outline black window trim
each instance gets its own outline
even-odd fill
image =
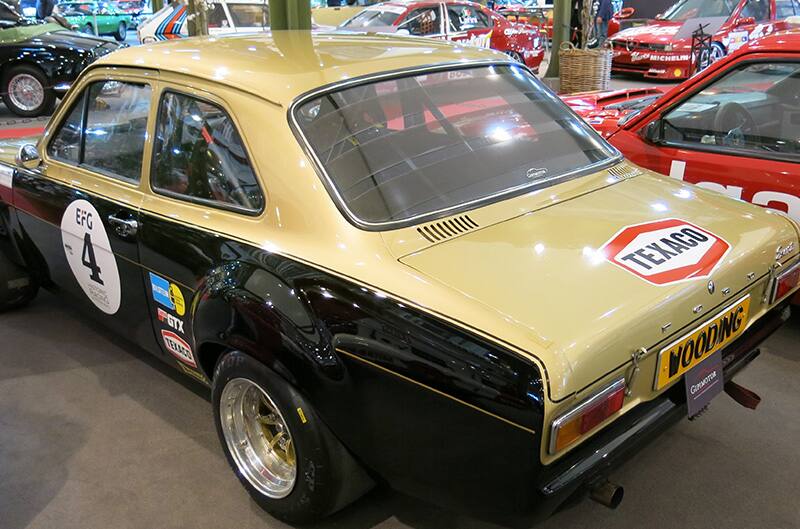
[[[727,146],[708,145],[676,141],[660,140],[657,144],[661,146],[693,151],[773,161],[797,164],[800,163],[800,154],[794,156],[785,154],[743,149],[738,149]],[[762,59],[751,58],[734,64],[719,74],[701,85],[690,94],[663,110],[656,119],[660,122],[659,127],[659,135],[663,138],[665,125],[664,121],[669,114],[678,107],[704,90],[736,70],[742,69],[752,64],[762,64],[766,62]],[[773,64],[788,63],[800,65],[800,58],[794,59],[782,58],[768,63]],[[643,131],[652,120],[648,120],[639,130]]]
[[[79,142],[78,162],[51,155],[50,148],[60,133],[65,122],[69,117],[73,109],[69,109],[64,117],[55,128],[57,132],[48,140],[45,152],[54,160],[69,166],[86,170],[105,178],[131,185],[138,188],[142,180],[142,172],[144,168],[144,157],[145,149],[142,150],[142,164],[138,178],[133,178],[117,174],[84,162],[86,135],[86,127],[88,116],[88,92],[93,84],[111,81],[149,87],[151,91],[150,99],[152,104],[153,83],[145,81],[135,81],[107,78],[105,79],[90,80],[83,88],[76,103],[82,105],[81,114],[81,126]]]
[[[177,89],[168,86],[161,91],[156,109],[156,117],[154,131],[154,136],[151,146],[151,156],[148,183],[151,191],[155,194],[183,202],[211,207],[217,209],[228,211],[252,217],[257,217],[262,215],[266,208],[267,202],[267,196],[261,184],[260,177],[254,165],[240,128],[227,109],[219,102],[209,98],[198,95],[194,93]],[[242,141],[242,145],[248,164],[252,170],[255,181],[263,200],[260,209],[250,209],[234,204],[230,204],[183,194],[156,187],[152,179],[155,173],[156,155],[156,140],[155,136],[158,132],[161,114],[161,107],[165,97],[170,93],[195,99],[212,105],[220,109],[231,122]]]
[[[452,62],[405,68],[357,77],[324,85],[296,97],[288,107],[287,118],[290,127],[305,154],[311,161],[319,178],[325,187],[334,203],[347,220],[356,227],[368,231],[387,231],[415,226],[460,213],[472,210],[588,175],[616,165],[624,159],[622,153],[579,117],[557,96],[550,91],[527,66],[509,59],[477,60],[465,62]],[[375,223],[361,219],[351,211],[302,131],[296,119],[296,110],[304,104],[316,98],[344,89],[366,84],[407,77],[420,74],[462,70],[490,66],[513,66],[526,70],[543,91],[545,95],[567,112],[574,115],[581,125],[601,138],[613,154],[606,160],[542,180],[522,185],[471,201],[401,220]]]

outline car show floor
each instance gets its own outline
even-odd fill
[[[214,431],[207,391],[138,349],[97,328],[46,292],[25,309],[0,315],[0,526],[4,529],[172,529],[276,528],[287,527],[259,509],[229,470]],[[800,460],[797,456],[800,422],[800,310],[787,325],[768,341],[761,356],[736,381],[759,393],[764,401],[756,412],[742,408],[722,394],[698,421],[684,421],[654,442],[610,477],[626,488],[625,499],[615,512],[587,499],[553,516],[537,528],[679,528],[709,526],[730,529],[789,529],[800,527]],[[495,527],[380,487],[315,528],[395,529],[489,528]]]

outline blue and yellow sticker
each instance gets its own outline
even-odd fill
[[[153,299],[159,304],[170,310],[174,310],[179,317],[185,315],[185,300],[179,286],[151,272],[149,274]]]

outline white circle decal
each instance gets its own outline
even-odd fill
[[[83,291],[95,305],[106,314],[115,314],[120,307],[121,297],[120,279],[116,260],[111,248],[109,239],[100,216],[92,204],[84,200],[76,200],[68,206],[62,218],[61,229],[63,246],[69,266]]]

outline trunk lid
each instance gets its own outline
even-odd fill
[[[775,264],[776,246],[797,241],[797,234],[789,222],[766,211],[704,190],[667,179],[647,175],[632,179],[453,238],[401,258],[401,262],[492,309],[504,323],[521,326],[531,338],[528,344],[514,344],[539,357],[547,369],[552,400],[561,400],[629,361],[632,353],[641,347],[651,348],[684,326],[711,318],[715,307],[732,303]],[[691,269],[697,276],[675,283],[658,285],[607,259],[603,249],[623,228],[665,219],[682,219],[725,240],[730,246],[708,277],[703,277],[702,266]],[[715,291],[710,294],[709,279],[715,281]]]

